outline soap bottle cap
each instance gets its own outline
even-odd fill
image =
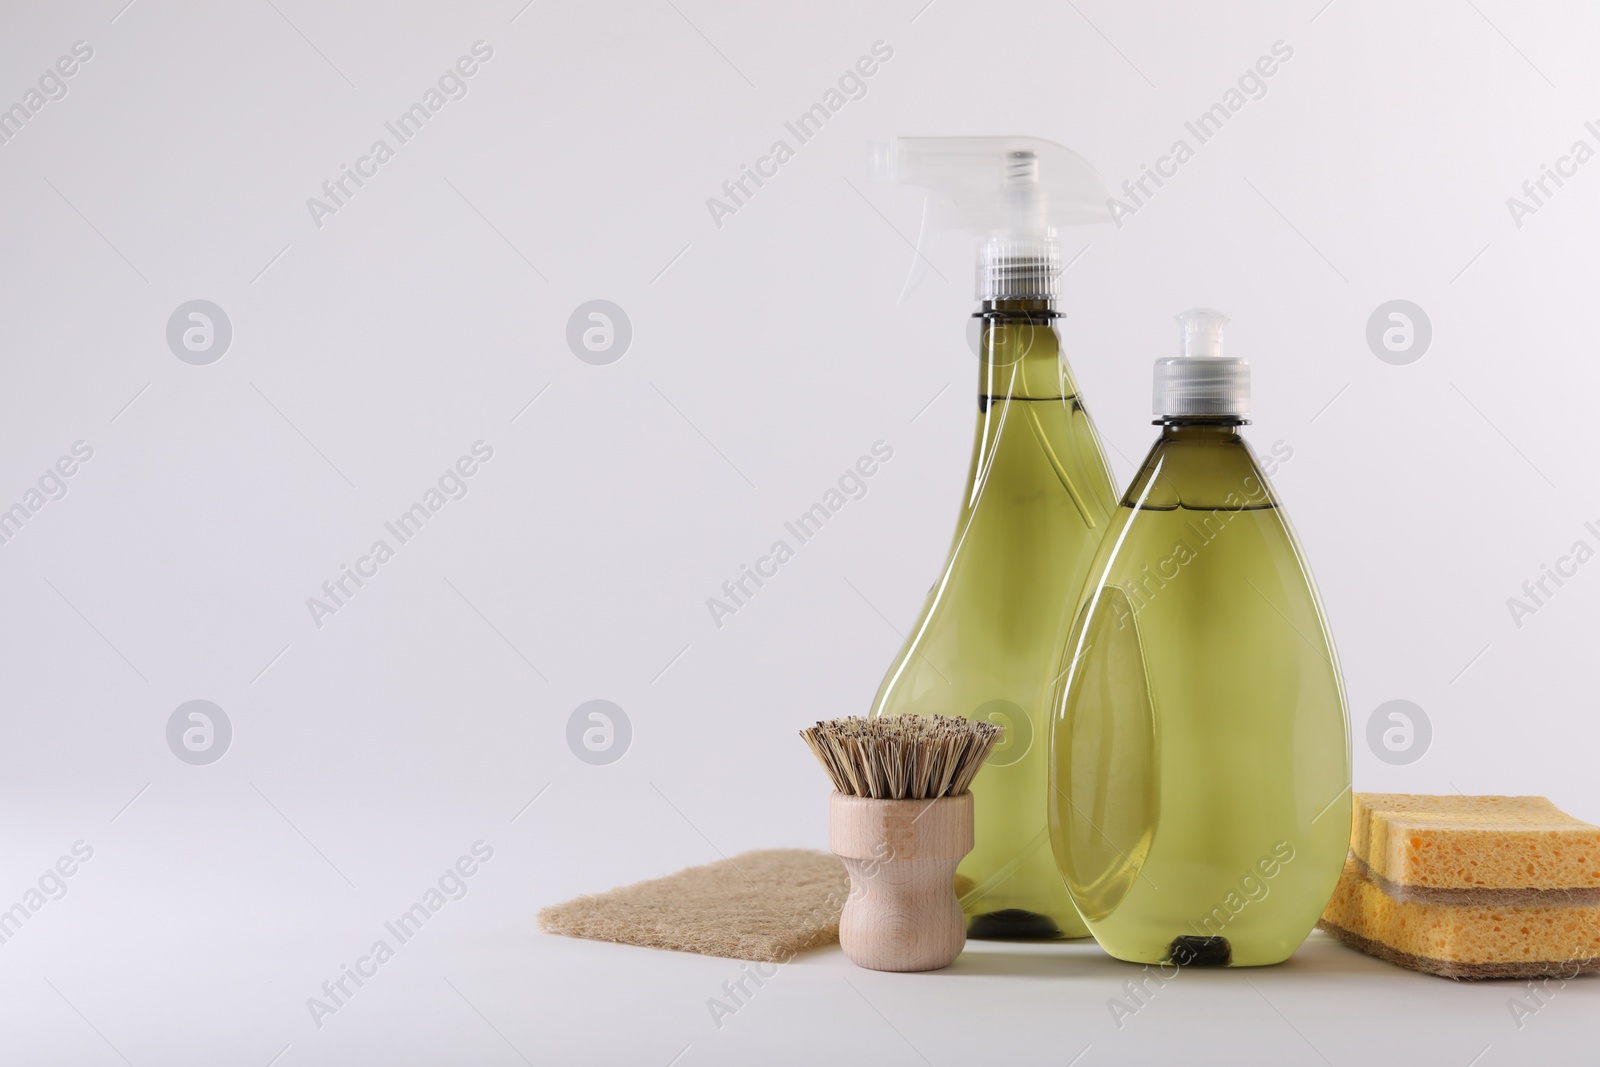
[[[1228,317],[1210,308],[1194,308],[1174,316],[1181,327],[1181,356],[1156,360],[1154,373],[1153,406],[1157,419],[1193,417],[1245,418],[1250,408],[1250,376],[1248,360],[1223,356],[1222,338]]]
[[[873,170],[879,179],[923,187],[941,195],[926,202],[911,275],[905,284],[908,292],[926,264],[925,247],[940,229],[963,227],[977,231],[982,239],[977,258],[976,295],[981,300],[1033,299],[1054,300],[1061,292],[1062,255],[1057,231],[1060,226],[1108,221],[1109,192],[1097,171],[1079,155],[1058,144],[1033,137],[1001,136],[993,137],[898,137],[872,145]]]

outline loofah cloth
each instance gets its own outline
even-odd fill
[[[802,950],[838,942],[840,912],[850,889],[843,863],[828,853],[790,849],[752,851],[718,862],[545,908],[537,917],[542,930],[555,934],[753,961],[785,962]]]

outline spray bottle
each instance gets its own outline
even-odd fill
[[[1063,681],[1051,739],[1051,825],[1054,849],[1074,902],[1102,947],[1119,959],[1149,964],[1248,966],[1281,963],[1304,941],[1334,890],[1347,853],[1351,805],[1350,743],[1345,698],[1335,651],[1310,573],[1273,490],[1238,430],[1250,414],[1249,363],[1222,354],[1223,315],[1205,308],[1182,313],[1182,355],[1157,361],[1153,405],[1162,433],[1117,507],[1084,589],[1060,670]]]
[[[966,138],[898,138],[876,149],[879,177],[933,190],[924,213],[923,240],[940,225],[940,207],[952,207],[978,235],[976,336],[979,361],[976,432],[966,487],[949,555],[906,642],[881,683],[871,714],[948,714],[997,722],[1005,727],[1004,738],[974,782],[976,844],[957,869],[957,887],[971,938],[1039,938],[1087,936],[1051,857],[1047,819],[1047,724],[1054,677],[1075,600],[1116,501],[1099,439],[1061,351],[1057,324],[1063,262],[1058,227],[1106,220],[1106,187],[1089,163],[1058,144],[1022,136]]]

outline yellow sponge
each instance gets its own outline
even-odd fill
[[[1567,816],[1544,798],[1356,794],[1354,806],[1351,855],[1319,925],[1334,936],[1370,954],[1412,969],[1454,978],[1572,976],[1600,971],[1600,829]]]
[[[1351,851],[1396,897],[1442,902],[1493,902],[1480,892],[1468,895],[1428,892],[1432,890],[1539,890],[1576,898],[1572,902],[1600,903],[1600,829],[1563,813],[1544,797],[1459,796],[1422,796],[1387,794],[1356,794]]]
[[[1564,905],[1496,906],[1400,902],[1381,890],[1353,857],[1348,860],[1334,896],[1323,913],[1320,928],[1367,953],[1408,968],[1452,978],[1571,976],[1600,970],[1600,907]]]

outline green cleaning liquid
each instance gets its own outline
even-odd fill
[[[1054,853],[1075,904],[1099,943],[1113,956],[1135,962],[1250,966],[1282,962],[1303,942],[1333,892],[1348,848],[1350,819],[1349,729],[1341,676],[1317,595],[1294,536],[1259,465],[1237,430],[1248,410],[1248,364],[1220,356],[1222,316],[1199,310],[1185,314],[1186,356],[1158,363],[1156,398],[1162,433],[1116,510],[1091,569],[1065,650],[1050,742],[1050,827]]]
[[[971,937],[1087,937],[1051,856],[1046,810],[1048,717],[1058,658],[1076,599],[1116,501],[1101,445],[1064,360],[1049,300],[987,301],[978,316],[980,361],[978,416],[969,477],[948,559],[906,644],[883,679],[872,714],[949,714],[994,721],[1005,726],[1005,737],[971,786],[975,797],[976,845],[957,870],[957,886]]]

